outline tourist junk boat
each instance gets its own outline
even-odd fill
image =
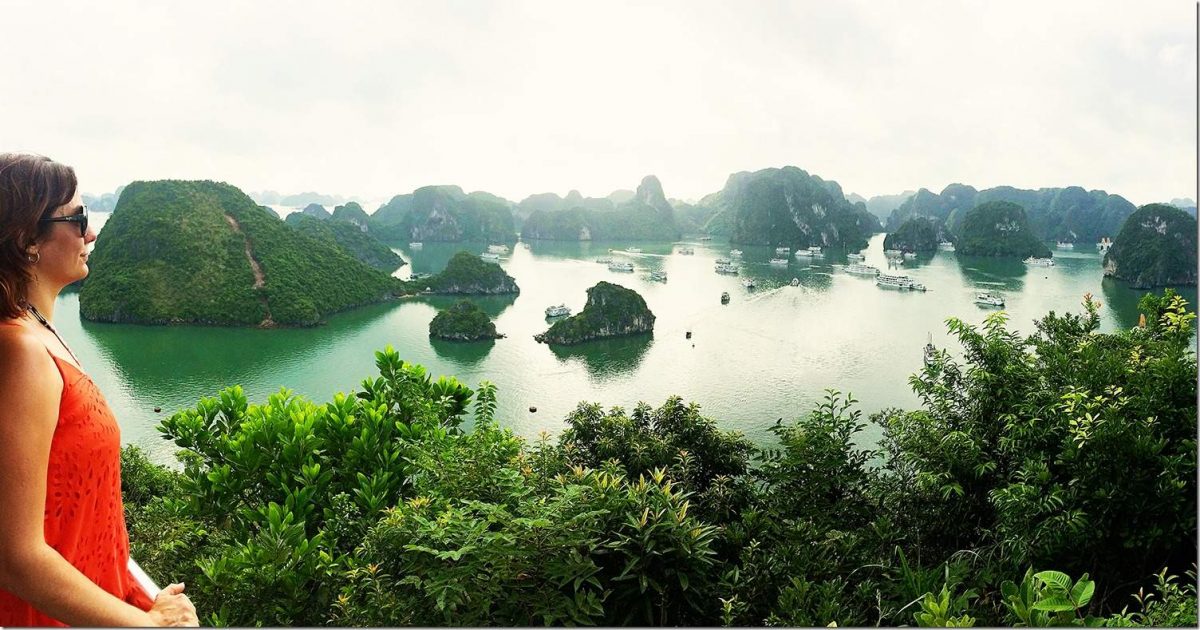
[[[1049,267],[1055,265],[1053,258],[1040,258],[1031,256],[1023,260],[1023,263],[1028,265]]]
[[[624,272],[634,272],[634,267],[632,263],[627,262],[613,261],[608,266],[609,271]]]
[[[845,272],[856,275],[872,276],[872,277],[880,275],[880,270],[875,267],[862,264],[852,264],[845,267]]]
[[[932,364],[937,359],[937,349],[932,343],[932,336],[930,332],[924,350],[923,363],[927,366]]]
[[[694,255],[694,249],[690,247],[682,247],[678,253],[682,255]]]
[[[625,250],[628,253],[642,253],[643,250],[640,248],[634,247],[630,247]]]
[[[1111,239],[1107,237],[1103,237],[1097,244],[1097,248],[1100,253],[1104,253],[1111,247],[1112,243]]]
[[[902,255],[904,259],[916,259],[918,255],[914,252],[906,252]]]
[[[722,304],[728,304],[730,300],[730,296],[728,292],[722,292],[720,299]]]
[[[545,312],[547,318],[552,318],[556,317],[569,316],[571,313],[570,309],[563,304],[560,305],[548,307]]]
[[[893,288],[903,290],[925,291],[926,287],[923,284],[915,282],[911,277],[902,275],[880,274],[876,280],[876,285],[885,288]]]
[[[797,277],[793,277],[790,283],[790,286],[795,287],[800,286],[800,281]]]
[[[939,249],[945,251],[951,251],[951,252],[955,251],[955,247],[953,243],[949,241],[941,241],[938,245]]]
[[[752,289],[756,287],[755,280],[748,278],[742,280],[743,286],[748,289]]]
[[[790,255],[791,251],[790,247],[778,247],[774,249],[777,256],[786,256]]]
[[[770,265],[777,266],[781,266],[786,267],[789,263],[788,259],[784,258],[772,258],[769,262]]]
[[[797,250],[795,254],[795,258],[822,258],[824,255],[822,248],[818,246],[811,246],[806,249]]]
[[[1002,297],[994,293],[985,291],[976,293],[975,302],[977,304],[988,306],[1005,307],[1005,302]]]
[[[1074,249],[1074,243],[1066,241],[1057,241],[1055,246],[1059,249]]]
[[[723,263],[719,261],[715,266],[715,271],[718,273],[737,275],[739,272],[738,268],[727,262]]]
[[[667,273],[664,271],[652,271],[649,276],[650,280],[655,281],[666,282],[668,278],[667,277]]]
[[[855,253],[850,253],[846,255],[847,260],[856,261],[861,262],[865,260],[865,256],[863,254]]]
[[[480,258],[486,261],[493,262],[499,262],[500,258],[499,254],[491,252],[485,252],[480,255]]]
[[[510,252],[507,246],[502,244],[497,245],[488,245],[487,250],[489,253],[500,254],[506,254]]]
[[[423,249],[423,243],[421,242],[410,242],[409,244],[409,248],[413,250],[419,250]]]

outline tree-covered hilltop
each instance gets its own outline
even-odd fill
[[[902,193],[894,195],[882,195],[874,196],[868,199],[853,193],[846,195],[847,200],[853,203],[862,202],[868,211],[882,223],[886,222],[891,213],[917,192],[908,190]]]
[[[602,281],[587,290],[587,301],[584,308],[580,313],[556,322],[546,331],[533,337],[540,343],[570,345],[596,339],[647,333],[652,333],[655,317],[637,292],[619,285]]]
[[[1034,234],[1029,225],[1024,209],[1017,204],[1003,201],[994,201],[981,204],[966,212],[957,233],[956,250],[959,254],[980,256],[1025,258],[1030,257],[1051,257],[1051,251]]]
[[[677,240],[681,234],[673,208],[664,195],[661,183],[654,175],[644,177],[633,198],[615,205],[610,199],[586,199],[578,195],[556,202],[554,197],[540,195],[526,201],[526,208],[534,208],[524,222],[521,234],[523,240],[596,240],[611,239],[634,240]]]
[[[813,246],[856,249],[865,248],[868,236],[879,230],[879,222],[868,212],[863,204],[853,204],[846,200],[837,182],[824,180],[793,166],[771,168],[749,173],[737,173],[730,176],[723,190],[716,194],[705,197],[698,205],[716,208],[716,212],[708,219],[706,231],[711,234],[722,234],[727,227],[731,242],[739,244],[785,246],[795,249]]]
[[[325,207],[316,203],[310,203],[301,210],[300,214],[312,217],[319,220],[326,220],[331,218],[331,214],[327,211]]]
[[[369,224],[372,234],[385,241],[431,241],[452,242],[473,241],[506,242],[515,240],[515,230],[511,203],[488,193],[478,192],[466,194],[457,185],[421,187],[409,194],[395,196],[369,217]]]
[[[439,311],[431,321],[429,325],[429,333],[430,337],[453,341],[475,341],[501,338],[505,336],[497,333],[495,325],[484,311],[472,302],[464,299],[459,301],[449,308]]]
[[[450,258],[444,271],[426,278],[406,282],[407,289],[412,292],[428,292],[439,294],[488,295],[518,294],[520,290],[514,279],[506,273],[501,266],[495,263],[483,261],[479,256],[465,251],[460,251]]]
[[[495,417],[498,391],[485,381],[474,391],[450,376],[436,379],[389,348],[376,354],[377,375],[319,405],[285,389],[254,405],[234,386],[164,420],[160,430],[181,450],[182,470],[154,466],[133,446],[123,451],[121,475],[132,554],[155,580],[185,582],[208,624],[232,626],[971,626],[1190,626],[1196,623],[1195,536],[1197,521],[1196,357],[1191,340],[1195,316],[1170,292],[1142,300],[1146,326],[1102,334],[1097,304],[1086,298],[1083,312],[1045,315],[1029,336],[1010,329],[1004,312],[989,315],[980,327],[952,318],[946,324],[955,342],[908,379],[920,406],[863,416],[855,399],[831,391],[810,409],[781,409],[767,419],[777,440],[761,449],[678,397],[625,409],[584,401],[566,417],[560,435],[524,442],[505,427],[519,419]]]
[[[917,216],[909,219],[896,230],[884,238],[884,250],[898,250],[906,252],[931,252],[937,250],[941,235],[938,226],[931,220],[924,217]]]
[[[1171,285],[1197,285],[1197,220],[1178,208],[1163,204],[1148,204],[1140,208],[1128,218],[1104,258],[1104,275],[1128,281],[1133,288],[1147,288]]]
[[[336,207],[330,218],[334,221],[349,223],[354,225],[364,232],[369,231],[369,216],[361,206],[362,205],[352,201]]]
[[[80,314],[86,320],[154,324],[194,323],[220,325],[314,325],[333,312],[389,298],[402,289],[401,282],[343,253],[336,245],[304,236],[262,209],[236,187],[212,181],[168,181],[134,182],[126,188],[91,257],[91,273],[80,294]]]
[[[321,220],[302,213],[292,213],[284,220],[288,225],[309,237],[327,244],[334,244],[345,253],[374,268],[389,274],[405,264],[404,260],[389,247],[368,233],[364,232],[358,225],[335,217],[329,220]]]
[[[1030,190],[1001,186],[978,191],[969,185],[949,184],[939,195],[923,188],[898,207],[887,220],[888,229],[892,231],[909,218],[916,216],[928,217],[945,226],[951,232],[957,234],[966,212],[975,206],[992,201],[1008,201],[1023,207],[1035,236],[1040,240],[1057,240],[1092,244],[1104,237],[1113,237],[1126,219],[1136,208],[1121,196],[1098,190],[1088,191],[1076,186]]]

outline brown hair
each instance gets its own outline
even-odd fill
[[[32,278],[27,250],[50,226],[38,222],[48,216],[57,208],[70,202],[74,197],[78,182],[73,169],[43,156],[27,154],[3,153],[0,157],[0,319],[11,319],[24,314],[28,286]]]

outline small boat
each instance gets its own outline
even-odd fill
[[[488,245],[487,250],[490,253],[501,254],[505,254],[509,253],[509,249],[506,245],[500,244],[498,245]]]
[[[410,279],[412,281],[416,281],[425,279],[430,277],[431,274],[415,272],[411,274]]]
[[[913,279],[907,276],[901,275],[884,274],[880,273],[876,281],[877,286],[884,288],[892,288],[904,290],[910,290],[914,288],[914,283]],[[924,286],[919,290],[924,290]]]
[[[563,304],[560,305],[548,307],[545,312],[547,318],[552,318],[556,317],[569,316],[571,313],[570,309]]]
[[[608,266],[609,271],[624,272],[634,272],[634,267],[632,263],[627,262],[613,261]]]
[[[949,241],[941,241],[938,245],[939,249],[945,251],[951,251],[951,252],[955,251],[955,247],[953,243]]]
[[[1023,263],[1028,265],[1049,267],[1055,265],[1053,258],[1040,258],[1031,256],[1023,260]]]
[[[715,262],[715,264],[720,265],[727,265],[731,264],[731,260],[726,258],[717,258]]]
[[[728,292],[722,292],[720,299],[722,304],[728,304],[730,300],[730,296]]]
[[[778,247],[774,249],[777,256],[786,256],[790,255],[791,251],[790,247]]]
[[[1074,243],[1066,241],[1057,241],[1055,246],[1059,249],[1074,249]]]
[[[643,249],[635,247],[631,247],[624,250],[628,253],[642,253]]]
[[[734,258],[741,257],[743,253],[743,251],[739,249],[731,249],[729,253],[731,258]]]
[[[697,240],[704,242],[711,241],[713,237],[709,236],[702,236]]]
[[[916,291],[923,292],[927,291],[926,285],[914,281],[910,284],[909,289]]]
[[[926,366],[930,365],[937,359],[937,349],[932,343],[930,332],[928,341],[924,348],[924,352],[923,361]]]
[[[681,255],[694,255],[694,249],[690,247],[683,247],[677,252]]]
[[[723,264],[719,263],[715,265],[715,271],[718,273],[737,275],[739,272],[738,268],[729,263]]]
[[[789,264],[789,260],[786,258],[772,258],[769,262],[770,265],[777,266],[781,266],[785,267]]]
[[[603,264],[607,265],[612,263],[613,259],[610,257],[602,257],[595,259],[595,263]]]
[[[975,303],[980,305],[1001,307],[1005,307],[1005,302],[1002,297],[994,293],[985,291],[976,293],[975,299]]]
[[[664,271],[652,271],[649,277],[651,281],[655,281],[666,282],[668,278],[667,277],[667,273]]]
[[[860,264],[852,264],[845,267],[846,272],[854,275],[877,276],[881,273],[877,267]]]
[[[800,281],[797,277],[793,277],[790,283],[790,286],[795,287],[800,286]]]
[[[1097,248],[1100,253],[1104,253],[1111,247],[1112,243],[1111,239],[1107,237],[1103,237],[1097,244]]]
[[[798,249],[795,253],[795,258],[814,258],[825,257],[822,248],[818,246],[811,246],[805,249]]]
[[[748,278],[742,280],[743,286],[748,289],[752,289],[756,287],[755,280]]]
[[[888,249],[884,251],[885,256],[892,258],[903,258],[903,251],[895,249]]]
[[[530,251],[531,247],[530,243],[526,243],[524,242],[520,244],[522,245],[522,247]]]
[[[865,256],[863,254],[855,253],[850,253],[846,255],[847,260],[856,261],[861,262],[865,260]]]
[[[423,249],[423,243],[421,242],[410,242],[409,244],[409,248],[413,250],[419,250]]]
[[[906,252],[902,255],[904,259],[916,259],[918,255],[914,252]]]
[[[499,262],[500,258],[499,254],[491,252],[485,252],[480,255],[480,258],[486,261],[493,262]]]

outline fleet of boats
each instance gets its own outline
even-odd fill
[[[1053,258],[1041,258],[1032,256],[1025,259],[1023,263],[1028,265],[1050,267],[1055,265]]]

